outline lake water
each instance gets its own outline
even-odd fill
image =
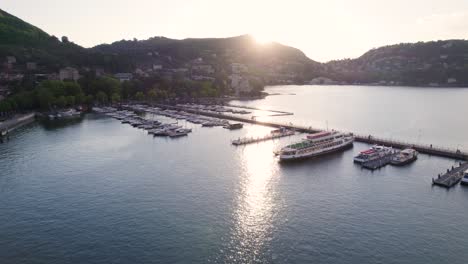
[[[247,135],[262,135],[272,129],[253,125],[246,125],[243,130],[233,131],[187,124],[195,130],[187,137],[177,139],[159,138],[110,118],[97,115],[88,115],[80,121],[36,123],[16,131],[7,143],[0,144],[0,263],[413,263],[465,263],[468,258],[468,188],[457,186],[449,190],[431,186],[431,178],[455,164],[454,160],[421,155],[415,163],[403,168],[389,166],[373,172],[362,169],[352,162],[352,156],[369,146],[358,142],[348,151],[290,164],[279,164],[272,152],[281,146],[300,139],[303,135],[241,147],[230,146],[230,140]],[[337,86],[269,87],[269,92],[281,94],[254,101],[234,103],[294,112],[293,116],[271,118],[322,127],[334,128],[463,148],[468,146],[468,129],[464,119],[468,110],[464,102],[468,96],[468,89]]]

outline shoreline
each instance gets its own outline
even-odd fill
[[[34,112],[32,113],[16,115],[12,118],[0,123],[0,137],[8,137],[8,134],[17,129],[21,127],[30,123],[34,122],[35,120],[36,113]]]

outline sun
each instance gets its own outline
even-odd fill
[[[272,39],[268,34],[260,33],[254,33],[252,35],[257,43],[262,44],[268,44],[274,41]]]

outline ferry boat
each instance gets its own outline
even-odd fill
[[[375,145],[371,148],[367,150],[361,152],[356,156],[354,158],[354,162],[357,163],[363,163],[374,160],[379,159],[385,156],[389,155],[393,153],[393,149],[394,148]]]
[[[391,162],[392,165],[400,166],[408,164],[416,160],[418,155],[418,153],[416,150],[409,148],[403,150],[396,155],[392,157]]]
[[[340,150],[344,149],[351,146],[354,141],[354,137],[352,134],[348,134],[340,133],[336,131],[324,131],[322,132],[316,133],[308,135],[306,139],[305,139],[300,142],[289,145],[281,149],[279,153],[279,157],[281,161],[293,160],[306,158],[313,157]]]
[[[461,185],[465,185],[468,186],[468,169],[464,171],[464,176],[461,181]]]

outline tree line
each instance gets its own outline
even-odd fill
[[[0,101],[0,113],[9,113],[17,111],[26,111],[35,110],[48,111],[81,105],[93,105],[97,104],[102,105],[119,103],[123,100],[150,101],[158,101],[176,98],[217,97],[228,93],[225,82],[219,81],[210,82],[208,81],[194,81],[182,79],[169,80],[158,77],[152,77],[122,82],[114,78],[108,76],[98,77],[90,75],[84,75],[78,82],[51,80],[42,81],[33,88],[22,88],[16,89],[16,93],[4,100]]]

